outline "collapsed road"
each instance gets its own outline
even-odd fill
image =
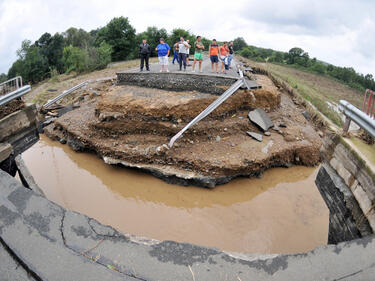
[[[295,164],[312,166],[318,164],[320,160],[319,148],[321,141],[316,129],[309,123],[287,94],[280,91],[267,76],[257,75],[257,80],[248,80],[254,89],[239,89],[209,115],[191,128],[169,150],[166,144],[178,132],[237,81],[238,75],[233,71],[227,75],[216,75],[209,73],[173,72],[167,73],[141,72],[129,71],[118,74],[117,84],[109,86],[99,95],[80,103],[79,108],[67,113],[45,128],[45,134],[51,138],[67,144],[77,151],[93,151],[107,163],[142,169],[169,182],[184,185],[190,184],[209,187],[225,183],[238,176],[257,176],[262,174],[264,170],[271,167],[288,166]],[[248,113],[254,109],[261,110],[272,120],[273,128],[265,131],[247,118]],[[263,142],[258,142],[247,135],[247,130],[264,135]]]

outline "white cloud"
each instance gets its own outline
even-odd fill
[[[249,44],[286,51],[293,47],[298,46],[309,52],[311,56],[341,66],[351,66],[363,73],[375,73],[375,21],[373,17],[375,13],[375,3],[371,0],[350,1],[346,0],[315,0],[298,0],[271,1],[241,0],[224,3],[217,1],[189,0],[185,6],[179,1],[175,2],[167,0],[151,1],[109,0],[104,1],[96,0],[91,1],[57,0],[46,1],[40,0],[0,0],[0,72],[6,72],[16,58],[15,52],[20,46],[23,39],[37,40],[44,32],[54,33],[64,31],[72,26],[89,30],[103,26],[115,16],[128,16],[131,23],[140,33],[150,26],[164,27],[169,31],[173,28],[181,27],[209,38],[216,38],[220,40],[229,40],[242,35]]]

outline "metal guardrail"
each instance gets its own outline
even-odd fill
[[[237,81],[228,89],[212,103],[189,123],[180,131],[173,137],[171,139],[168,145],[170,147],[172,147],[175,141],[182,136],[182,134],[192,126],[194,125],[211,113],[214,110],[228,98],[234,93],[242,86],[244,85],[244,79],[240,79]]]
[[[69,89],[62,92],[63,93],[59,95],[51,100],[50,100],[45,104],[41,107],[43,108],[46,108],[50,106],[66,96],[76,90],[83,87],[84,86],[88,84],[88,81],[85,81]]]
[[[344,100],[340,100],[339,109],[346,117],[346,118],[343,130],[346,134],[347,133],[350,125],[350,122],[353,121],[366,131],[373,137],[375,137],[375,120],[373,119],[368,115],[367,114],[348,102]]]
[[[0,83],[0,96],[16,90],[22,87],[23,85],[21,76],[17,76],[2,83]]]
[[[20,97],[24,95],[30,91],[31,90],[31,86],[30,85],[26,85],[10,93],[6,94],[2,96],[0,96],[0,106],[4,105],[15,99]]]

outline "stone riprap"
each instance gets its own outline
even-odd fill
[[[179,73],[156,73],[144,72],[140,73],[128,72],[117,73],[118,85],[125,84],[153,88],[175,91],[195,91],[209,93],[217,95],[221,95],[223,93],[233,84],[238,80],[238,77],[230,77],[223,75],[215,75],[192,73],[187,73],[183,72]],[[252,89],[257,89],[261,87],[254,81],[249,80],[248,83]]]
[[[323,145],[321,150],[323,159],[334,169],[354,196],[358,203],[362,211],[358,219],[368,221],[374,233],[375,229],[375,178],[371,171],[355,152],[348,148],[339,135],[329,134],[324,138]]]
[[[348,241],[368,235],[372,233],[371,228],[368,223],[367,220],[363,219],[363,214],[354,196],[348,187],[342,179],[331,166],[326,163],[321,166],[315,182],[330,212],[328,244],[336,244],[344,241]]]
[[[67,210],[24,188],[21,184],[4,172],[0,171],[0,242],[7,247],[7,253],[0,253],[9,257],[8,252],[21,261],[22,267],[33,274],[37,280],[76,280],[185,280],[289,280],[371,280],[375,274],[375,236],[371,235],[361,239],[329,246],[321,246],[310,252],[292,255],[258,255],[241,253],[226,253],[217,249],[170,241],[158,241],[122,234],[113,229],[83,215]],[[9,262],[0,262],[0,276],[16,276],[17,271],[9,273]]]

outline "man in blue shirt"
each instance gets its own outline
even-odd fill
[[[165,68],[166,72],[169,72],[168,67],[168,57],[170,52],[170,48],[168,44],[166,43],[165,42],[164,38],[160,38],[160,43],[156,48],[155,50],[158,52],[158,56],[161,67],[160,73],[161,71],[162,73]]]

